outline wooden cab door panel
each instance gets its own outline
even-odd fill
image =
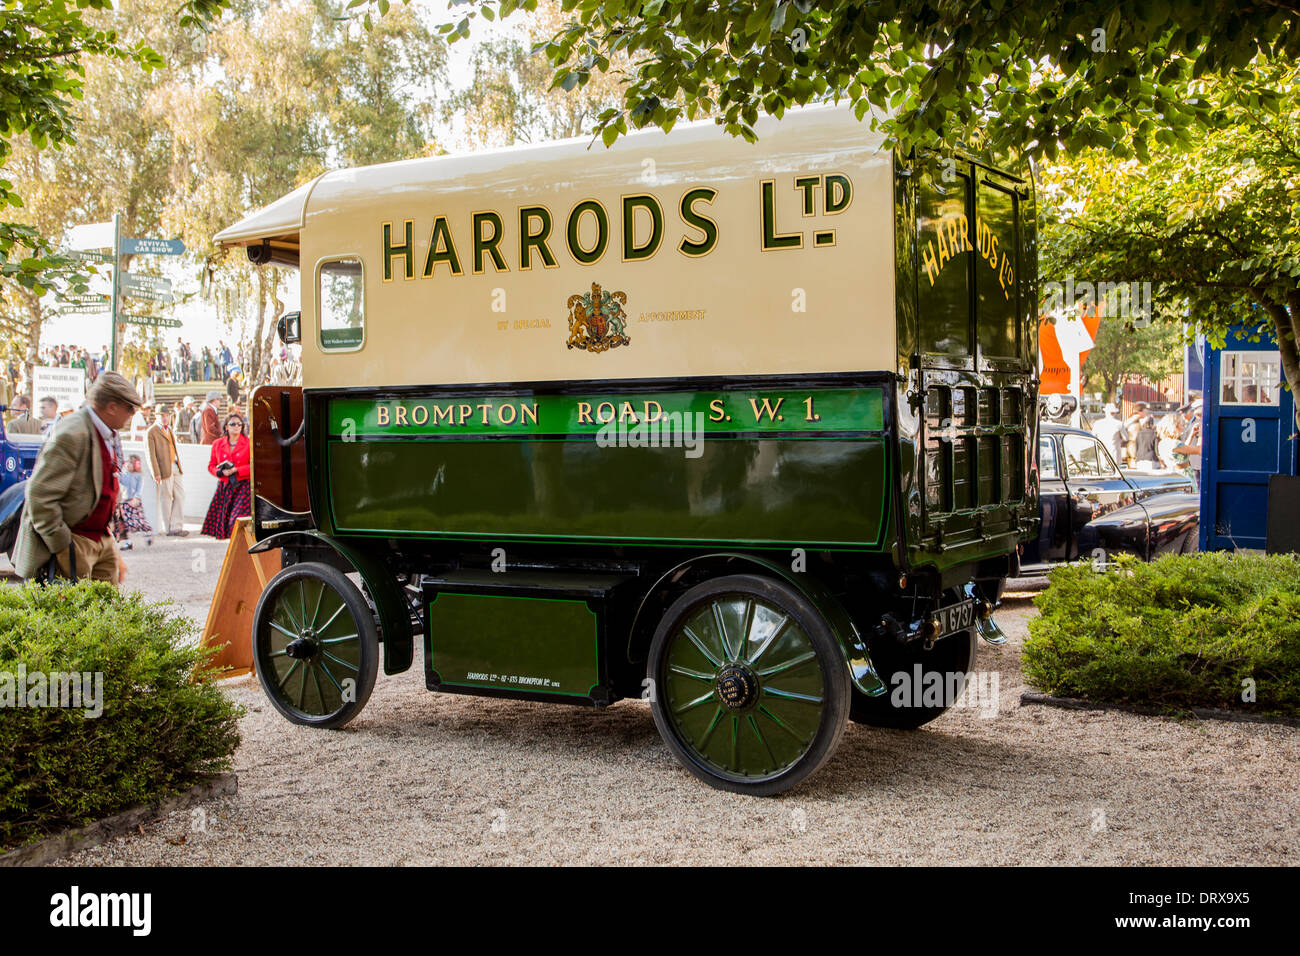
[[[313,527],[308,494],[306,442],[302,435],[286,446],[280,442],[294,437],[303,421],[304,407],[301,386],[264,385],[254,391],[251,403],[253,520],[255,536],[258,540],[278,532]]]

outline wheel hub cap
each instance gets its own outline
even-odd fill
[[[752,673],[740,666],[731,665],[726,667],[718,674],[717,683],[718,696],[727,708],[733,710],[743,709],[751,705],[757,696],[758,682]]]
[[[312,639],[308,637],[299,637],[287,645],[285,649],[286,654],[293,659],[302,660],[311,658],[316,652],[318,648],[316,642]]]

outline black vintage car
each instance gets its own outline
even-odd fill
[[[1196,551],[1200,498],[1191,479],[1175,473],[1164,475],[1120,470],[1106,448],[1094,435],[1082,430],[1044,423],[1040,429],[1038,461],[1041,523],[1037,539],[1025,543],[1021,559],[1022,574],[1035,573],[1052,564],[1086,558],[1105,562],[1118,553],[1132,554],[1149,561],[1160,554]]]

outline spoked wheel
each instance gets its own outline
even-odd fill
[[[856,722],[878,727],[909,730],[918,728],[940,716],[953,705],[952,693],[964,687],[974,664],[977,644],[976,630],[972,629],[942,638],[928,651],[920,639],[903,645],[892,644],[871,647],[871,658],[878,675],[886,686],[886,693],[871,698],[855,689],[852,694],[851,718]]]
[[[373,615],[360,591],[341,571],[324,564],[308,562],[285,568],[270,581],[257,605],[253,625],[254,656],[259,680],[270,701],[281,714],[294,723],[325,728],[342,727],[362,710],[374,687],[378,663],[378,637]]]
[[[675,756],[694,774],[718,789],[764,796],[790,789],[821,767],[832,753],[847,722],[850,686],[844,655],[824,618],[802,594],[785,582],[752,575],[734,575],[705,582],[689,590],[668,609],[653,638],[649,655],[652,713],[658,729]]]

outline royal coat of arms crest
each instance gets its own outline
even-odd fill
[[[590,293],[571,295],[568,301],[569,317],[569,337],[567,341],[567,348],[577,348],[593,352],[602,352],[621,345],[630,345],[630,339],[626,330],[627,316],[623,309],[628,297],[623,291],[612,292],[604,291],[599,284],[593,282]]]

